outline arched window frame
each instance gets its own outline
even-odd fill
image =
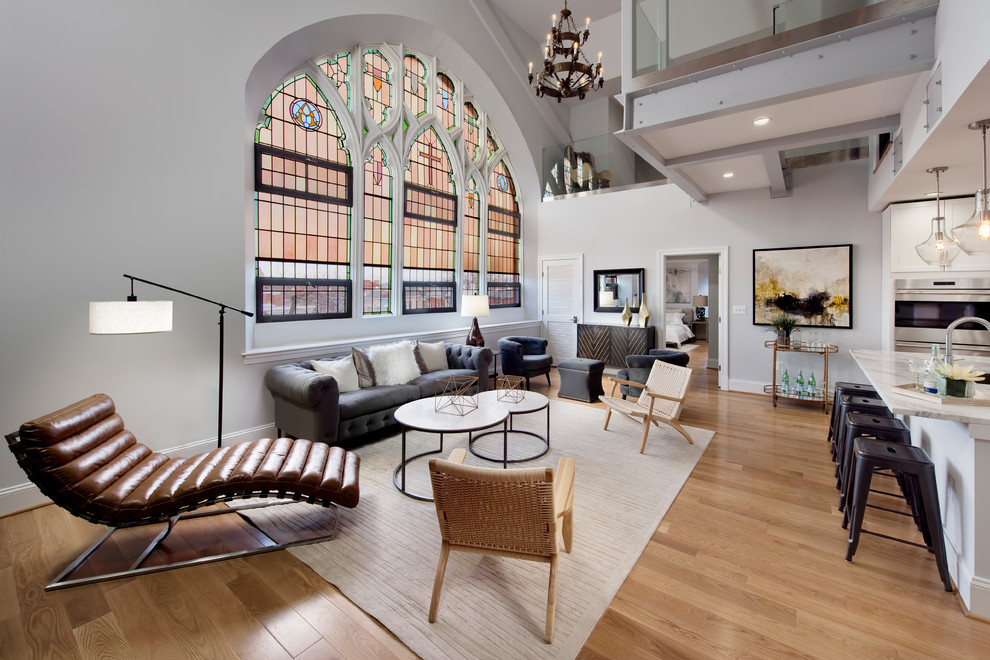
[[[302,65],[300,70],[313,78],[324,97],[337,116],[345,135],[344,142],[352,168],[351,249],[351,278],[352,298],[359,298],[358,304],[350,304],[352,318],[378,318],[399,315],[403,307],[402,229],[407,155],[416,137],[429,126],[433,128],[447,153],[458,199],[455,268],[455,303],[453,307],[425,312],[449,312],[458,310],[464,283],[464,196],[469,178],[474,178],[480,200],[479,293],[487,293],[487,242],[489,181],[494,167],[504,158],[512,173],[503,144],[491,127],[482,105],[475,100],[462,81],[433,57],[417,51],[382,43],[378,44],[357,44],[350,48],[350,105],[342,99],[336,85],[318,65],[328,58],[338,56],[343,50],[338,48]],[[391,222],[393,237],[390,313],[365,314],[363,302],[364,250],[364,164],[375,145],[381,146],[391,167],[393,185]],[[364,94],[364,53],[372,50],[380,53],[390,66],[391,100],[384,124],[379,125],[371,115]],[[426,111],[420,117],[415,117],[403,101],[404,59],[408,54],[417,57],[426,67],[427,98]],[[455,124],[450,130],[443,125],[437,107],[437,75],[443,73],[454,85]],[[469,102],[477,110],[481,148],[477,160],[471,160],[467,154],[464,137],[465,123],[464,104]],[[501,148],[494,154],[488,155],[487,136],[490,130]],[[286,80],[300,72],[284,76]]]

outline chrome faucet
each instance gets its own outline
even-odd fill
[[[944,360],[945,364],[953,364],[952,359],[952,344],[951,339],[953,330],[958,326],[964,323],[971,322],[980,324],[990,332],[990,322],[982,318],[978,317],[969,316],[959,318],[950,323],[946,330],[946,336]]]

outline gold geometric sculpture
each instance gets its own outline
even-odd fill
[[[476,393],[472,394],[478,381],[478,376],[453,375],[436,380],[435,386],[435,411],[463,416],[472,412],[478,408],[478,398]]]
[[[504,375],[496,378],[496,396],[497,400],[513,403],[519,403],[525,398],[525,391],[523,387],[524,378],[519,376]]]

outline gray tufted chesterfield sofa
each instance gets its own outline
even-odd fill
[[[489,390],[489,375],[494,357],[491,349],[445,343],[448,369],[423,374],[406,384],[390,386],[378,386],[340,393],[335,377],[313,371],[309,360],[272,367],[266,374],[264,382],[274,399],[275,423],[280,435],[335,444],[396,424],[393,414],[398,407],[411,401],[434,395],[437,379],[454,374],[477,376],[479,392]],[[352,359],[349,355],[324,359]]]

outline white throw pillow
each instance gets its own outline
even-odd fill
[[[311,360],[310,364],[315,371],[333,376],[337,380],[339,391],[344,392],[353,391],[359,389],[358,375],[353,361],[349,356],[345,359],[329,360]]]
[[[376,385],[396,385],[406,383],[416,378],[421,374],[414,356],[412,343],[408,341],[372,347],[367,350],[374,368]]]
[[[677,324],[682,323],[684,315],[682,312],[667,312],[665,315],[666,323],[671,324]]]
[[[445,347],[443,342],[431,343],[417,342],[415,352],[421,358],[416,362],[420,363],[421,372],[425,366],[425,373],[448,369],[448,364]]]

